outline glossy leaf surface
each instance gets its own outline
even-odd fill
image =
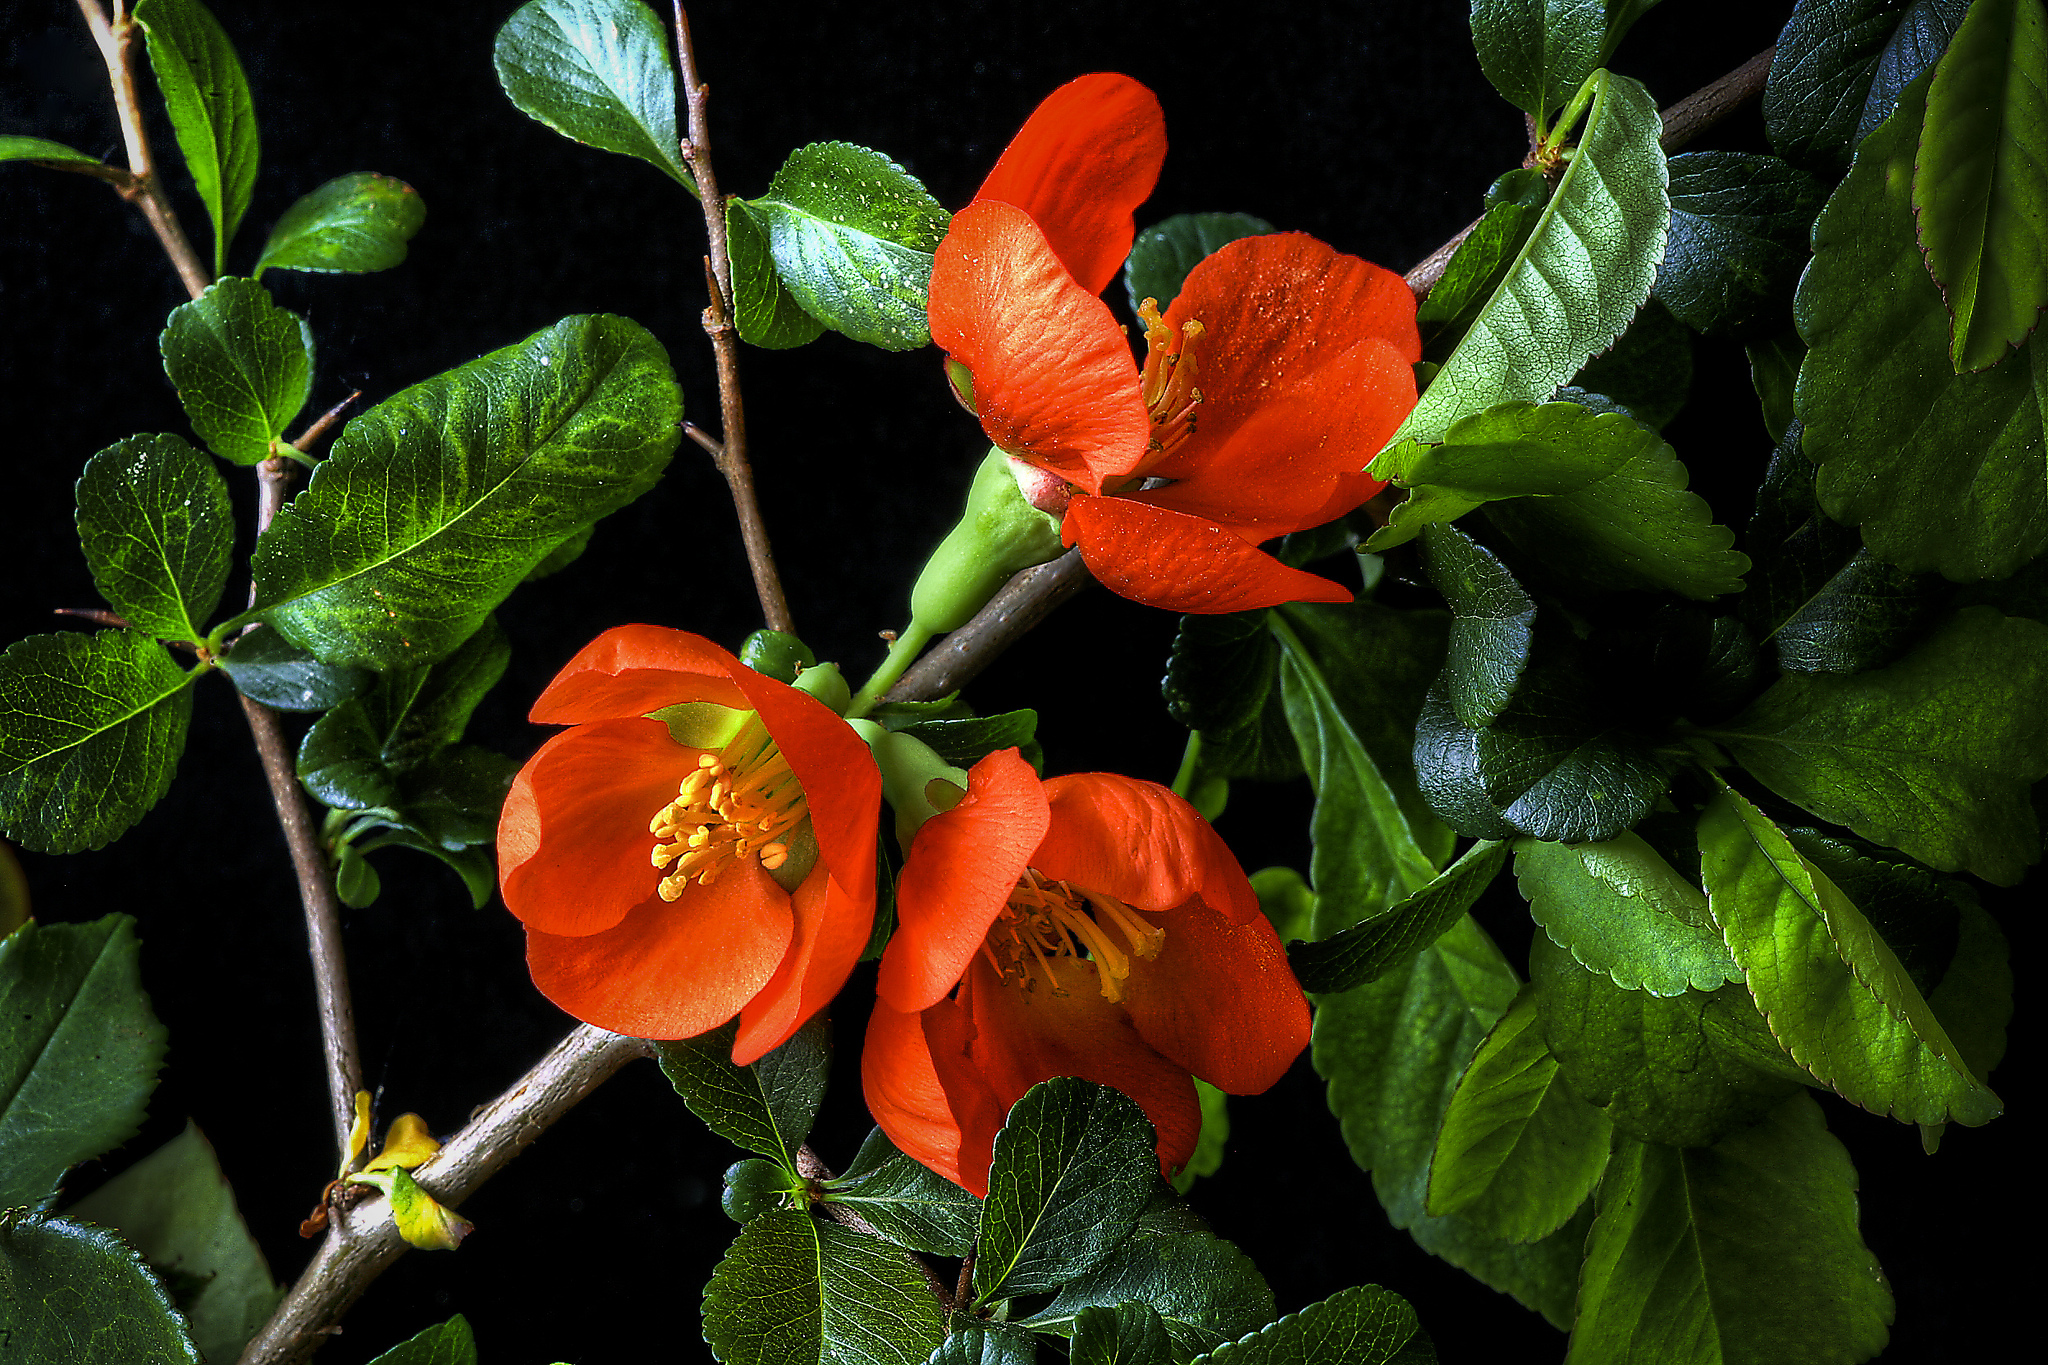
[[[533,0],[513,13],[498,33],[493,54],[498,80],[513,104],[531,117],[576,141],[640,159],[670,175],[694,194],[696,187],[680,156],[676,116],[676,78],[671,67],[666,26],[641,0]]]
[[[1764,125],[1772,147],[1780,156],[1818,175],[1838,175],[1856,150],[1875,70],[1910,0],[1798,0],[1777,42],[1762,102]]]
[[[1201,1358],[1216,1365],[1370,1365],[1432,1365],[1438,1358],[1411,1305],[1394,1293],[1376,1285],[1350,1287]]]
[[[768,349],[790,349],[817,339],[826,330],[825,324],[810,315],[782,282],[769,247],[768,229],[758,212],[745,201],[734,197],[727,203],[727,235],[734,295],[734,321],[743,340]]]
[[[234,530],[227,486],[209,460],[176,435],[142,435],[119,442],[89,459],[77,486],[79,539],[95,584],[115,612],[147,635],[196,643],[205,640],[205,623],[219,602],[232,558]]]
[[[1146,1304],[1164,1321],[1177,1360],[1186,1360],[1221,1346],[1271,1321],[1276,1313],[1273,1292],[1252,1262],[1230,1242],[1199,1232],[1160,1232],[1139,1229],[1097,1270],[1064,1283],[1048,1306],[1020,1324],[1043,1332],[1064,1333],[1087,1309],[1133,1302]]]
[[[35,137],[18,135],[0,136],[0,163],[15,161],[98,164],[104,164],[98,159],[57,142]]]
[[[319,273],[364,273],[391,269],[406,259],[408,241],[421,229],[426,213],[424,201],[410,185],[389,176],[359,171],[330,180],[294,202],[276,222],[253,272],[258,278],[265,269],[276,268]]]
[[[132,13],[133,22],[145,30],[150,64],[193,184],[209,211],[214,234],[213,275],[225,272],[226,250],[250,202],[260,157],[260,139],[248,82],[228,36],[211,12],[196,0],[139,0]]]
[[[744,1068],[730,1061],[736,1022],[694,1038],[656,1044],[661,1068],[685,1103],[712,1131],[737,1145],[775,1160],[791,1171],[795,1169],[797,1152],[808,1135],[823,1097],[831,1054],[830,1025],[816,1017],[781,1046]]]
[[[964,1256],[974,1243],[982,1203],[956,1184],[938,1175],[895,1148],[879,1127],[866,1138],[850,1167],[831,1186],[826,1198],[849,1207],[886,1239],[918,1251],[945,1256]]]
[[[1472,0],[1470,22],[1481,70],[1504,98],[1547,127],[1547,117],[1573,95],[1600,62],[1606,33],[1605,0]]]
[[[941,1344],[943,1329],[937,1302],[904,1251],[795,1209],[767,1213],[749,1222],[720,1264],[704,1292],[703,1334],[723,1365],[922,1365]]]
[[[1710,151],[1678,155],[1669,161],[1672,220],[1666,256],[1653,295],[1681,321],[1699,332],[1745,338],[1782,329],[1785,309],[1807,257],[1807,240],[1811,224],[1827,196],[1809,174],[1777,158],[1735,151]]]
[[[1273,224],[1246,213],[1200,213],[1175,215],[1137,233],[1123,268],[1123,281],[1133,313],[1145,299],[1153,299],[1162,315],[1176,298],[1189,271],[1220,248],[1241,238],[1275,232]]]
[[[201,297],[172,311],[159,341],[164,365],[195,432],[221,457],[240,464],[256,464],[274,453],[275,444],[304,406],[310,392],[313,345],[310,329],[298,315],[274,305],[266,288],[252,280],[229,278],[215,283]]]
[[[0,1324],[5,1330],[4,1346],[11,1361],[72,1365],[201,1365],[201,1359],[170,1299],[132,1248],[107,1231],[67,1220],[32,1218],[19,1224],[0,1225]]]
[[[1289,961],[1305,991],[1326,993],[1347,991],[1378,978],[1448,931],[1468,912],[1507,861],[1507,844],[1481,840],[1430,882],[1381,913],[1366,918],[1324,939],[1289,944]]]
[[[446,1322],[427,1328],[373,1360],[370,1365],[476,1365],[478,1359],[472,1330],[464,1317],[458,1314]]]
[[[1742,972],[1724,947],[1702,891],[1682,877],[1641,836],[1626,831],[1610,841],[1577,845],[1521,840],[1515,846],[1517,880],[1533,917],[1552,941],[1589,969],[1607,974],[1620,987],[1668,997],[1742,980]]]

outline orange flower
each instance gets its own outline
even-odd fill
[[[863,1084],[870,1111],[900,1150],[984,1198],[993,1140],[1009,1109],[1034,1083],[1071,1075],[1118,1088],[1136,1101],[1155,1125],[1163,1169],[1184,1165],[1193,1154],[1202,1119],[1191,1073],[1233,1094],[1261,1093],[1280,1078],[1309,1041],[1309,1012],[1276,936],[1235,858],[1189,804],[1157,785],[1111,774],[1078,774],[1041,782],[1013,748],[976,763],[960,804],[927,820],[913,841],[898,887],[899,926],[882,960],[863,1057]]]
[[[866,746],[835,712],[813,697],[753,671],[701,636],[634,624],[609,630],[578,653],[546,689],[529,713],[533,722],[573,726],[545,743],[514,780],[499,826],[500,880],[505,902],[527,927],[528,961],[537,988],[571,1015],[604,1029],[657,1040],[696,1036],[739,1015],[734,1061],[745,1065],[782,1043],[837,993],[866,944],[872,928],[880,778]]]

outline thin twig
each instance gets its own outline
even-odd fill
[[[354,390],[345,398],[329,409],[316,419],[297,437],[287,443],[302,453],[310,454],[307,447],[327,432],[355,402],[362,397],[362,390]]]
[[[683,425],[683,431],[686,436],[713,456],[714,460],[723,460],[723,447],[716,439],[695,424],[686,421]]]
[[[687,113],[688,136],[679,146],[694,178],[704,213],[709,251],[706,268],[709,305],[703,312],[703,326],[712,344],[718,377],[722,434],[713,458],[734,499],[747,557],[766,624],[774,630],[793,634],[794,628],[760,510],[748,458],[738,373],[738,334],[732,318],[734,305],[725,219],[726,203],[719,192],[711,160],[707,114],[708,88],[699,79],[685,7],[676,0],[674,18],[679,62]]]
[[[633,1058],[652,1055],[648,1043],[582,1025],[571,1032],[532,1069],[447,1141],[433,1160],[411,1172],[420,1185],[444,1204],[457,1206],[578,1102]],[[326,1239],[266,1325],[241,1354],[240,1365],[297,1365],[330,1339],[329,1329],[377,1275],[406,1251],[381,1193],[339,1210]]]

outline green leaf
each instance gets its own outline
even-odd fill
[[[164,367],[196,432],[216,454],[237,464],[255,464],[275,453],[285,428],[303,408],[310,392],[313,343],[310,329],[301,317],[272,303],[268,290],[253,280],[231,278],[218,281],[197,299],[173,310],[159,341]]]
[[[1764,1115],[1807,1080],[1773,1038],[1746,991],[1739,983],[1665,998],[1617,986],[1607,975],[1580,967],[1568,953],[1539,935],[1531,944],[1530,967],[1545,1041],[1570,1092],[1603,1112],[1618,1131],[1636,1139],[1680,1146],[1707,1146]]]
[[[0,655],[0,829],[21,846],[40,852],[65,853],[100,848],[119,836],[150,810],[168,789],[184,746],[191,708],[190,682],[203,670],[183,672],[162,647],[141,631],[113,630],[94,633],[32,636],[16,642]]]
[[[1661,429],[1684,407],[1693,375],[1692,332],[1653,299],[1645,303],[1615,343],[1592,358],[1557,395],[1561,399],[1584,404],[1598,411],[1620,410],[1651,429]]]
[[[228,489],[209,460],[176,435],[141,435],[119,442],[89,459],[77,486],[79,536],[95,584],[118,615],[149,635],[197,643],[205,640],[204,623],[218,604],[232,559],[234,532]]]
[[[1602,71],[1592,76],[1594,94],[1577,150],[1539,220],[1467,333],[1395,436],[1435,442],[1458,419],[1508,401],[1545,401],[1595,353],[1625,330],[1649,292],[1663,251],[1669,212],[1659,116],[1654,101],[1638,82]],[[1376,461],[1373,473],[1389,479],[1401,470]]]
[[[30,136],[6,135],[0,137],[0,163],[12,161],[29,161],[51,163],[78,163],[96,165],[104,164],[101,160],[56,142]]]
[[[1822,176],[1838,176],[1856,150],[1871,93],[1873,75],[1902,15],[1909,7],[1908,0],[1799,0],[1777,43],[1762,101],[1763,122],[1773,150],[1789,161]]]
[[[1424,559],[1431,582],[1444,597],[1452,612],[1448,649],[1441,683],[1461,724],[1486,726],[1506,707],[1528,663],[1533,642],[1536,605],[1497,556],[1452,526],[1430,526],[1423,539]]]
[[[496,36],[493,58],[499,83],[516,108],[575,141],[642,160],[673,177],[695,195],[697,186],[681,160],[675,108],[675,77],[670,64],[667,28],[641,0],[532,0],[513,13]]]
[[[1245,213],[1200,213],[1175,215],[1139,232],[1123,267],[1123,278],[1132,313],[1149,297],[1163,314],[1176,298],[1189,272],[1200,262],[1235,240],[1275,232],[1274,225],[1261,218]]]
[[[1304,990],[1314,992],[1342,992],[1377,979],[1444,934],[1467,913],[1507,861],[1507,844],[1481,840],[1430,882],[1385,911],[1319,941],[1289,944],[1289,962]]]
[[[1538,173],[1536,178],[1537,194],[1533,203],[1510,198],[1490,204],[1480,221],[1458,246],[1436,284],[1419,305],[1417,319],[1426,360],[1442,364],[1502,283],[1540,217],[1549,192],[1549,182]]]
[[[133,919],[111,914],[89,924],[25,925],[0,943],[0,1208],[37,1203],[51,1193],[68,1167],[111,1150],[138,1132],[166,1050],[166,1034],[141,986]]]
[[[1601,1185],[1567,1365],[1608,1365],[1629,1360],[1696,1365],[1768,1360],[1777,1365],[1856,1365],[1883,1350],[1894,1308],[1882,1271],[1859,1235],[1855,1170],[1810,1097],[1794,1096],[1762,1123],[1733,1133],[1711,1148],[1686,1149],[1624,1141]]]
[[[1888,668],[1847,676],[1795,675],[1783,678],[1724,729],[1710,730],[1747,769],[1780,797],[1943,871],[1966,869],[1997,885],[2012,885],[2040,853],[2040,832],[2027,792],[2048,773],[2048,715],[2038,702],[2048,687],[2048,626],[1983,607],[1965,608]]]
[[[2044,447],[2042,408],[2048,401],[2048,349],[2028,343],[1985,372],[1956,375],[1948,360],[1950,316],[1920,257],[1909,190],[1926,87],[1924,79],[1908,89],[1897,112],[1868,138],[1814,227],[1814,257],[1795,296],[1796,321],[1809,348],[1794,395],[1806,455],[1820,465],[1819,498],[1829,516],[1861,527],[1868,548],[1885,560],[1911,570],[1935,570],[1956,581],[2003,577],[2048,548],[2048,447]]]
[[[1329,1089],[1329,1101],[1356,1164],[1372,1173],[1374,1189],[1394,1226],[1407,1229],[1419,1245],[1562,1325],[1570,1319],[1585,1215],[1533,1245],[1516,1245],[1490,1236],[1464,1215],[1431,1216],[1424,1209],[1428,1170],[1442,1119],[1459,1080],[1486,1035],[1506,1012],[1520,987],[1515,975],[1486,934],[1467,916],[1398,970],[1351,991],[1320,998],[1314,1024],[1313,1062]]]
[[[892,728],[925,744],[945,763],[966,769],[997,749],[1018,747],[1027,758],[1042,764],[1042,750],[1036,738],[1037,711],[1024,709],[987,716],[926,719]]]
[[[930,1357],[927,1365],[1032,1365],[1038,1358],[1036,1339],[1027,1332],[1006,1329],[996,1323],[971,1318],[972,1325],[954,1325],[942,1344]]]
[[[695,1038],[657,1044],[657,1057],[663,1073],[694,1114],[719,1136],[795,1170],[797,1153],[810,1132],[825,1091],[831,1056],[830,1028],[822,1018],[814,1018],[786,1042],[747,1067],[734,1066],[730,1056],[737,1031],[736,1020]]]
[[[997,1133],[973,1276],[976,1303],[1051,1291],[1099,1266],[1130,1232],[1157,1182],[1158,1164],[1153,1127],[1135,1103],[1114,1090],[1069,1076],[1038,1083],[1013,1106],[1003,1128]]]
[[[1611,841],[1573,845],[1522,840],[1516,843],[1516,876],[1532,916],[1553,942],[1590,970],[1605,973],[1620,987],[1670,998],[1691,990],[1710,991],[1744,976],[1726,951],[1702,891],[1679,874],[1641,836],[1626,831]]]
[[[918,181],[885,155],[850,143],[814,143],[794,151],[773,178],[766,194],[748,205],[766,230],[769,249],[781,280],[806,312],[832,330],[887,350],[917,350],[930,343],[924,312],[933,254],[951,218]]]
[[[344,702],[316,720],[303,736],[296,759],[296,775],[316,799],[334,809],[357,810],[394,806],[397,801],[397,784],[380,753],[382,736],[359,700]]]
[[[1509,1242],[1528,1243],[1548,1236],[1569,1221],[1597,1185],[1609,1157],[1611,1126],[1606,1116],[1559,1083],[1559,1066],[1544,1039],[1533,986],[1525,986],[1513,1005],[1488,1034],[1457,1086],[1446,1109],[1429,1167],[1426,1207],[1435,1216],[1462,1212],[1476,1229]]]
[[[476,1365],[477,1355],[472,1331],[464,1316],[459,1314],[446,1322],[426,1329],[375,1358],[369,1365]]]
[[[135,1252],[110,1232],[62,1220],[33,1218],[17,1224],[0,1223],[0,1343],[11,1360],[69,1365],[203,1365],[172,1302]]]
[[[65,1215],[115,1230],[141,1254],[154,1273],[170,1287],[201,1354],[210,1361],[233,1362],[273,1312],[282,1293],[244,1221],[210,1144],[191,1122],[180,1135],[67,1210]]]
[[[1112,1307],[1102,1306],[1085,1309],[1074,1320],[1068,1357],[1072,1365],[1175,1365],[1172,1343],[1162,1319],[1152,1308],[1142,1303],[1128,1302]]]
[[[1411,1305],[1394,1293],[1376,1285],[1350,1287],[1199,1359],[1219,1365],[1433,1365],[1438,1358],[1429,1337],[1422,1329]]]
[[[1800,1065],[1854,1103],[1905,1122],[1983,1124],[2002,1112],[2002,1102],[1972,1074],[1894,954],[1853,903],[1799,854],[1772,823],[1737,793],[1723,790],[1708,806],[1699,825],[1703,872],[1712,911],[1774,1035]]]
[[[275,709],[298,712],[324,711],[364,692],[377,676],[361,667],[325,665],[274,630],[259,626],[236,638],[229,652],[216,660],[242,694]]]
[[[1735,151],[1710,151],[1678,155],[1669,161],[1672,216],[1669,243],[1653,295],[1681,322],[1699,332],[1743,338],[1779,331],[1797,279],[1807,259],[1806,241],[1814,218],[1827,195],[1809,174],[1775,157]]]
[[[1267,626],[1267,613],[1261,612],[1183,616],[1175,635],[1162,686],[1168,712],[1176,721],[1201,734],[1200,762],[1205,772],[1226,779],[1286,780],[1302,773],[1301,751],[1295,743],[1280,696],[1279,644]]]
[[[369,273],[394,268],[407,257],[407,242],[419,231],[426,217],[425,203],[411,186],[393,177],[359,171],[332,179],[294,202],[274,225],[255,269],[255,278],[269,267],[318,273]]]
[[[197,0],[139,0],[132,12],[132,21],[146,31],[149,61],[194,187],[209,210],[214,236],[213,275],[224,274],[226,250],[250,202],[261,154],[255,111],[247,80],[229,37],[209,10]]]
[[[718,1361],[733,1365],[921,1365],[938,1349],[945,1333],[937,1304],[923,1277],[902,1250],[793,1209],[766,1213],[747,1224],[713,1275],[704,1292],[703,1333]]]
[[[1909,0],[1872,70],[1869,90],[1857,128],[1857,140],[1869,134],[1891,114],[1907,86],[1936,65],[1952,39],[1968,9],[1970,0]]]
[[[359,663],[381,669],[433,662],[470,637],[488,613],[552,550],[591,523],[634,500],[659,478],[679,437],[680,398],[664,352],[650,334],[626,319],[599,315],[568,318],[520,343],[413,386],[351,421],[310,482],[259,539],[253,558],[260,616],[326,663]]]
[[[1134,1302],[1148,1305],[1164,1322],[1178,1362],[1214,1349],[1274,1319],[1274,1294],[1254,1264],[1233,1244],[1201,1232],[1149,1233],[1141,1228],[1094,1272],[1066,1281],[1049,1304],[1019,1325],[1046,1332],[1069,1333],[1078,1317],[1088,1309]]]
[[[1198,1077],[1193,1079],[1201,1111],[1201,1125],[1195,1150],[1188,1162],[1169,1182],[1176,1193],[1186,1195],[1197,1179],[1215,1175],[1223,1163],[1230,1131],[1228,1094]]]
[[[1794,330],[1789,329],[1776,337],[1749,344],[1745,349],[1751,365],[1752,383],[1760,401],[1765,428],[1774,443],[1782,441],[1793,418],[1793,397],[1798,373],[1806,349]]]
[[[1973,1074],[1986,1082],[2005,1054],[2008,1027],[2013,1011],[2013,979],[2007,942],[1995,921],[1972,899],[1963,904],[1956,949],[1938,984],[1927,997],[1928,1004]]]
[[[1538,130],[1548,130],[1548,116],[1573,95],[1601,62],[1606,30],[1605,0],[1471,0],[1470,25],[1481,69],[1502,97],[1536,119]]]
[[[1971,5],[1926,91],[1926,115],[1913,172],[1912,197],[1918,240],[1953,318],[1949,355],[1955,372],[1982,371],[2004,359],[2034,330],[2048,301],[2048,246],[2043,243],[2043,222],[2048,219],[2048,161],[2041,149],[2048,136],[2048,16],[2039,0],[1985,0]]]
[[[940,1256],[964,1256],[973,1246],[981,1213],[981,1200],[897,1150],[880,1127],[873,1129],[845,1173],[827,1185],[825,1199],[848,1206],[888,1241],[919,1251]]]
[[[816,340],[826,329],[824,324],[804,311],[797,299],[783,284],[770,251],[767,226],[746,201],[734,197],[727,201],[727,237],[734,298],[735,322],[742,340],[769,349],[790,349]]]
[[[380,677],[377,686],[360,703],[380,739],[379,756],[395,770],[404,771],[459,740],[480,700],[500,680],[510,660],[511,646],[495,616],[487,616],[474,634],[447,657],[428,666],[390,670]]]
[[[1292,939],[1307,940],[1313,936],[1312,924],[1316,895],[1299,872],[1285,866],[1274,866],[1251,873],[1249,880],[1260,902],[1260,908],[1283,942]]]

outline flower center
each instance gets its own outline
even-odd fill
[[[1206,330],[1200,321],[1189,319],[1176,331],[1166,325],[1155,300],[1146,298],[1137,311],[1144,324],[1147,352],[1141,374],[1141,396],[1147,407],[1153,429],[1148,444],[1148,464],[1192,436],[1197,426],[1197,410],[1204,397],[1195,385],[1197,367],[1193,344],[1202,338]]]
[[[1122,982],[1130,975],[1132,955],[1153,960],[1162,949],[1166,932],[1147,923],[1128,906],[1112,898],[1046,879],[1027,867],[985,939],[982,950],[1005,983],[1013,981],[1027,991],[1035,991],[1041,976],[1056,998],[1069,994],[1059,981],[1057,962],[1087,958],[1095,964],[1102,994],[1111,1003],[1123,1000]]]
[[[656,870],[672,868],[658,885],[663,900],[675,902],[692,880],[708,887],[730,864],[756,856],[765,870],[773,872],[789,857],[789,846],[779,839],[807,816],[804,791],[758,717],[753,716],[719,752],[700,755],[698,768],[681,782],[678,796],[649,820],[649,831],[658,840],[650,856]]]

